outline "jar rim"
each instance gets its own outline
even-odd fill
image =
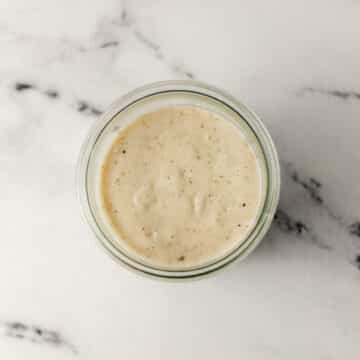
[[[148,84],[132,91],[115,101],[91,128],[81,148],[77,169],[77,192],[85,219],[102,245],[113,258],[128,268],[149,276],[166,279],[188,279],[200,277],[217,272],[237,260],[243,259],[250,254],[261,241],[270,226],[278,204],[280,191],[280,166],[276,148],[268,131],[258,116],[244,104],[225,92],[215,87],[194,80],[171,80]],[[94,147],[100,135],[115,116],[140,100],[159,94],[165,94],[172,92],[183,92],[201,95],[220,102],[226,107],[231,109],[249,126],[256,138],[263,152],[267,175],[267,188],[263,205],[259,216],[251,231],[243,241],[227,254],[207,264],[187,269],[165,269],[140,262],[124,253],[109,240],[100,227],[89,203],[87,182],[89,165]]]

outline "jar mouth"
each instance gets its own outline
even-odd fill
[[[259,243],[270,226],[279,200],[280,184],[280,168],[277,153],[273,142],[267,130],[259,118],[247,107],[229,95],[218,89],[202,83],[188,80],[189,81],[167,81],[150,84],[134,90],[113,103],[91,129],[81,150],[77,172],[77,188],[79,198],[85,218],[102,245],[112,257],[129,268],[146,275],[167,279],[189,279],[207,275],[223,268],[236,260],[244,259]],[[198,95],[216,101],[236,114],[240,122],[245,122],[253,133],[262,152],[266,174],[266,191],[258,218],[246,238],[230,251],[222,256],[206,263],[187,268],[167,268],[153,265],[140,260],[118,247],[104,229],[91,201],[89,180],[92,176],[89,172],[94,155],[98,150],[96,146],[100,137],[115,117],[141,101],[151,101],[152,97],[172,93],[185,93],[191,95]]]

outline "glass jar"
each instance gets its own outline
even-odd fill
[[[248,108],[236,99],[220,90],[202,83],[191,81],[165,81],[144,86],[129,93],[113,103],[110,107],[93,126],[82,148],[78,166],[77,183],[79,197],[86,220],[105,249],[117,260],[128,267],[144,274],[162,278],[179,279],[200,277],[218,271],[236,260],[242,260],[255,249],[267,231],[271,223],[279,200],[280,182],[280,170],[278,157],[272,139],[260,119]],[[259,212],[253,226],[249,230],[245,239],[227,253],[202,265],[188,268],[171,268],[157,267],[148,263],[122,245],[119,236],[111,226],[103,209],[100,188],[101,168],[105,157],[113,142],[120,130],[128,125],[144,113],[172,105],[179,105],[200,106],[211,112],[217,113],[225,120],[229,120],[245,135],[251,143],[259,161],[262,181],[263,195]]]

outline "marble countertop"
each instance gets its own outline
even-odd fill
[[[0,259],[0,359],[38,359],[267,359],[356,359],[360,352],[360,69],[360,2],[355,0],[333,1],[176,1],[147,1],[14,0],[0,2],[0,212],[2,229]],[[272,133],[282,162],[282,188],[280,205],[273,226],[261,245],[247,260],[214,277],[195,282],[171,283],[145,279],[123,269],[102,251],[82,218],[75,193],[75,170],[80,147],[88,130],[105,108],[115,99],[139,85],[164,79],[197,79],[223,88],[254,108]]]

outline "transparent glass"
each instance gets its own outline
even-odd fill
[[[236,260],[244,259],[259,243],[267,231],[272,221],[279,200],[280,182],[280,169],[277,153],[271,137],[261,121],[250,109],[236,99],[220,90],[202,83],[191,81],[166,81],[148,85],[134,90],[113,103],[110,107],[93,126],[81,150],[78,167],[77,179],[78,193],[85,219],[105,249],[117,260],[129,268],[151,276],[167,279],[185,279],[198,277],[210,274],[223,268]],[[185,268],[170,268],[155,266],[130,251],[115,232],[102,208],[100,185],[101,167],[107,152],[120,130],[135,120],[142,114],[169,105],[187,105],[200,106],[210,111],[215,112],[231,122],[249,138],[261,166],[264,194],[257,218],[253,226],[249,231],[246,238],[228,253],[201,265]]]

